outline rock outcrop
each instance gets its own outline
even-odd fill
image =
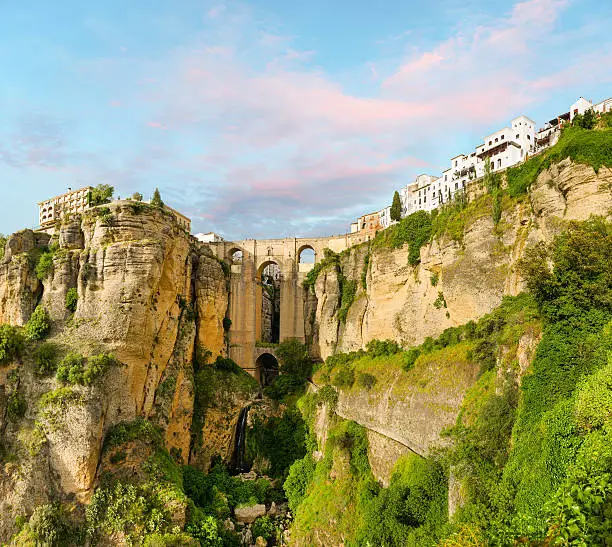
[[[340,258],[343,276],[357,284],[357,294],[343,324],[338,318],[340,282],[334,268],[322,271],[307,302],[310,324],[307,329],[313,353],[324,359],[337,351],[349,351],[362,348],[372,339],[393,339],[405,346],[420,344],[427,336],[436,337],[446,328],[462,324],[486,314],[499,304],[504,295],[516,295],[524,288],[516,267],[526,247],[540,241],[550,241],[566,221],[585,220],[591,215],[610,216],[612,209],[612,169],[602,167],[597,174],[590,166],[575,164],[568,159],[540,173],[528,196],[505,210],[497,229],[493,223],[489,206],[470,212],[461,243],[445,236],[422,248],[420,266],[409,266],[406,247],[391,249],[365,244],[352,248]],[[361,282],[365,255],[370,253],[365,290]]]

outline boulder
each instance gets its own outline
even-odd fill
[[[254,522],[257,518],[266,515],[266,508],[264,504],[257,504],[257,505],[241,507],[235,509],[234,511],[236,519],[239,523],[245,523],[249,524]]]

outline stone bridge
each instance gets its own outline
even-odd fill
[[[304,302],[306,297],[303,282],[307,274],[323,257],[323,249],[328,248],[338,253],[352,246],[367,240],[367,236],[356,234],[318,238],[295,238],[214,242],[209,244],[213,252],[218,258],[231,264],[229,316],[231,320],[229,356],[243,368],[255,376],[259,381],[263,381],[263,355],[271,355],[275,358],[274,346],[262,347],[262,288],[261,275],[267,265],[276,264],[280,270],[280,341],[292,338],[305,342],[304,315]],[[301,254],[308,249],[314,251],[314,263],[300,262]]]

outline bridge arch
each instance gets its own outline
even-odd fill
[[[245,257],[245,253],[243,249],[239,247],[231,247],[227,253],[226,257],[228,261],[232,264],[241,264]]]
[[[264,351],[257,357],[255,365],[256,371],[256,378],[263,387],[270,385],[279,374],[279,362],[275,355],[269,351]]]
[[[317,253],[315,249],[312,245],[308,244],[304,244],[298,248],[297,253],[297,262],[300,264],[306,264],[315,263],[317,259]]]
[[[282,276],[279,261],[268,258],[261,263],[257,269],[256,284],[256,297],[257,301],[256,316],[256,340],[262,343],[276,343],[280,342],[281,323],[281,302],[282,294],[281,290],[282,282]]]

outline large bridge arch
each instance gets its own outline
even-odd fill
[[[252,375],[257,376],[257,360],[260,356],[261,340],[262,289],[261,274],[267,265],[273,263],[278,265],[280,272],[280,323],[279,342],[293,337],[305,343],[305,330],[304,303],[307,296],[303,287],[303,281],[313,266],[324,258],[324,249],[328,248],[338,253],[361,241],[356,239],[354,235],[345,235],[322,238],[291,238],[260,240],[250,239],[239,241],[221,241],[204,244],[210,248],[217,258],[224,261],[230,265],[229,291],[230,295],[228,313],[232,323],[229,333],[229,356]],[[300,263],[300,254],[306,249],[312,249],[314,256],[314,263]],[[232,259],[233,253],[239,250],[243,253],[241,262]]]

